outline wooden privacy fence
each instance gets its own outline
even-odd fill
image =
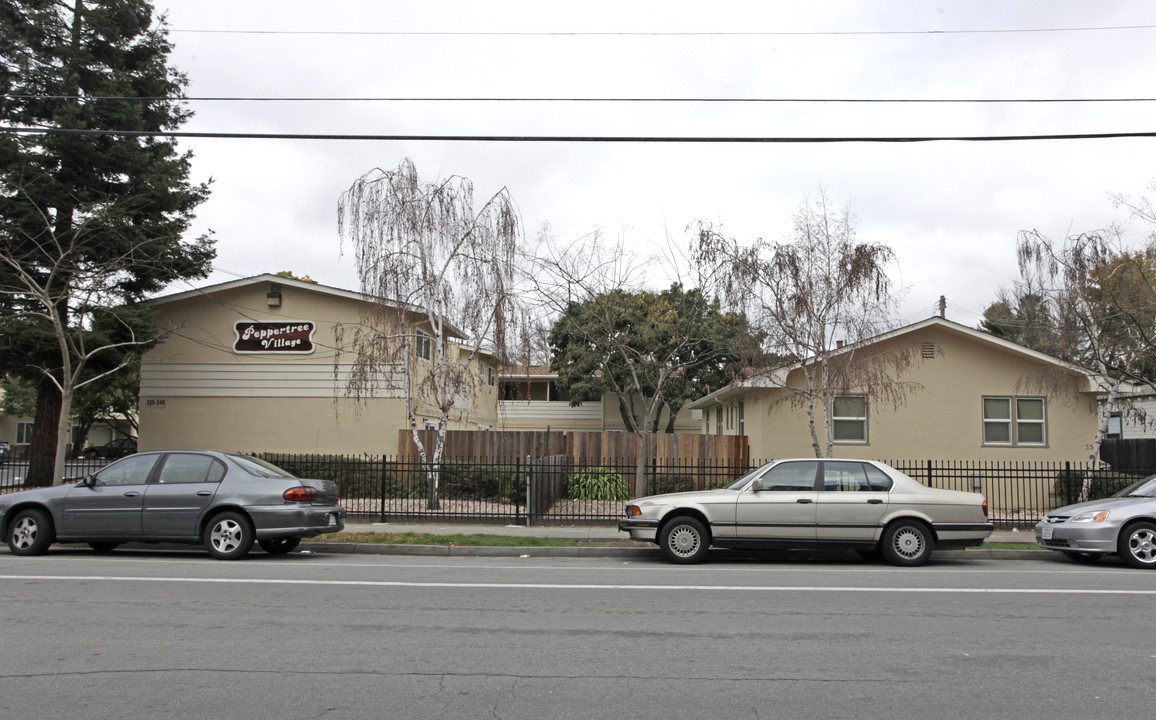
[[[595,461],[613,463],[637,461],[638,439],[635,433],[575,431],[458,431],[447,431],[444,452],[445,459],[488,461],[517,457],[543,458],[553,456],[563,456],[571,463]],[[701,434],[655,434],[648,438],[645,459],[666,463],[690,464],[699,461],[711,464],[725,463],[746,467],[749,463],[749,446],[746,436],[705,435]],[[417,460],[419,454],[410,431],[400,431],[398,448],[400,457]],[[418,432],[428,452],[435,446],[437,431],[427,430]]]

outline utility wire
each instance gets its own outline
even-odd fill
[[[1088,140],[1156,137],[1156,131],[970,136],[911,136],[899,137],[845,136],[821,137],[743,136],[610,136],[540,135],[450,135],[278,133],[245,133],[166,131],[128,131],[87,129],[0,127],[0,131],[16,134],[45,134],[98,136],[239,139],[378,141],[508,142],[525,143],[543,142],[578,143],[764,144],[917,143],[956,141],[961,142],[1007,142],[1053,140]]]
[[[849,36],[928,35],[954,35],[1085,32],[1147,30],[1156,29],[1156,25],[1121,25],[1115,26],[989,29],[923,30],[893,30],[809,31],[742,31],[738,32],[684,31],[659,32],[655,31],[593,31],[589,32],[571,31],[382,31],[360,30],[260,30],[196,29],[192,28],[168,29],[169,33],[189,34],[319,36],[454,37],[782,37]]]
[[[1133,103],[1156,102],[1156,97],[1108,98],[745,98],[723,97],[453,97],[414,97],[406,96],[384,97],[308,97],[204,96],[194,97],[160,96],[83,96],[0,94],[3,98],[25,100],[81,100],[204,102],[394,102],[533,103],[667,103],[792,104],[821,103],[870,104],[1050,104],[1073,103]]]

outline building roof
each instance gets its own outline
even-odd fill
[[[219,293],[265,283],[277,284],[283,287],[293,288],[323,295],[351,300],[359,303],[363,302],[380,301],[389,305],[400,306],[396,301],[379,298],[360,292],[325,285],[315,282],[280,276],[275,274],[266,273],[259,275],[233,280],[152,298],[149,302],[159,304],[166,304],[204,297]],[[445,327],[449,336],[459,338],[468,337],[465,333],[453,323],[446,321]],[[406,309],[417,314],[425,314],[424,308],[410,304]]]
[[[865,340],[847,345],[833,352],[832,357],[852,352],[858,349],[913,333],[931,327],[935,327],[1022,356],[1040,363],[1055,366],[1086,377],[1092,386],[1096,387],[1098,375],[1084,368],[1035,350],[937,316],[887,332]],[[689,409],[702,409],[751,388],[785,388],[787,376],[811,360],[798,362],[777,368],[748,379],[734,381],[726,386],[684,406]]]

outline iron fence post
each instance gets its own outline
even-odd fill
[[[380,480],[380,503],[379,522],[385,523],[386,519],[386,500],[387,478],[387,456],[383,454],[382,456]]]
[[[532,472],[531,467],[531,456],[526,454],[525,459],[526,474],[525,472],[526,492],[526,501],[527,515],[526,526],[530,527],[533,523],[532,489],[531,476]]]

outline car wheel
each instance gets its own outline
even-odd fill
[[[1156,524],[1146,521],[1142,521],[1126,526],[1118,538],[1118,554],[1125,563],[1133,567],[1145,569],[1156,568]]]
[[[245,556],[251,548],[254,541],[254,531],[251,523],[245,515],[232,511],[222,513],[212,518],[204,530],[203,539],[209,554],[215,558],[225,560],[234,560]]]
[[[301,538],[295,537],[286,537],[284,538],[275,538],[261,539],[257,541],[259,545],[267,554],[280,555],[288,553],[296,549],[301,544]]]
[[[672,562],[684,564],[698,563],[704,560],[710,543],[708,535],[702,523],[695,518],[683,516],[673,519],[664,526],[661,533],[660,545],[665,556]]]
[[[54,541],[54,527],[48,514],[42,510],[33,508],[21,511],[13,518],[7,534],[7,542],[12,553],[16,555],[36,555],[43,554]]]
[[[120,543],[112,542],[90,542],[89,545],[91,549],[99,553],[108,553],[119,547]]]
[[[1083,564],[1093,564],[1098,562],[1102,557],[1103,553],[1070,551],[1062,551],[1062,554],[1071,561]]]
[[[885,560],[890,564],[904,566],[917,566],[925,564],[929,559],[933,549],[932,537],[925,525],[916,521],[897,521],[885,530],[881,543],[880,550]]]

